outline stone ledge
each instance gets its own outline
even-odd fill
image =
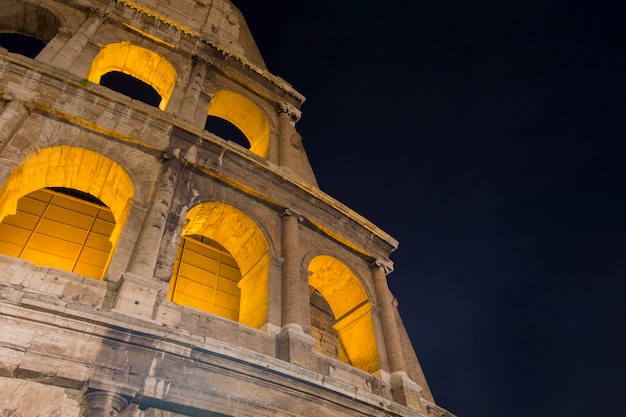
[[[75,388],[89,380],[103,387],[113,384],[119,386],[120,378],[130,378],[124,391],[130,395],[141,387],[135,384],[148,382],[148,373],[138,379],[145,372],[140,369],[160,369],[161,365],[177,370],[184,364],[185,369],[196,369],[201,373],[227,372],[233,378],[253,379],[270,383],[283,390],[300,391],[305,395],[315,394],[329,401],[336,401],[340,398],[349,399],[359,404],[378,407],[382,404],[390,404],[389,400],[350,384],[278,359],[209,338],[194,337],[178,329],[171,329],[138,318],[132,319],[122,314],[100,310],[84,305],[51,304],[52,297],[26,296],[28,303],[17,306],[0,302],[0,315],[11,317],[20,322],[17,327],[23,330],[32,327],[37,341],[22,341],[26,345],[24,353],[11,348],[16,354],[11,357],[12,376],[18,376],[43,378],[48,383]],[[155,387],[166,383],[184,390],[186,378],[177,380],[173,374],[166,378],[150,379],[150,384]],[[422,416],[417,412],[393,402],[393,415],[412,416]],[[54,339],[46,336],[46,332],[56,333],[63,328],[64,345],[55,344]],[[58,347],[49,352],[29,347],[50,341]],[[128,368],[120,354],[126,351],[131,355],[129,363],[134,367]],[[95,350],[90,354],[76,349],[81,345],[90,346]],[[146,395],[147,386],[138,391]],[[11,328],[16,328],[16,323],[10,323]],[[180,361],[181,366],[171,367]]]

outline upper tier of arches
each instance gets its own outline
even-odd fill
[[[135,187],[131,175],[115,160],[94,151],[73,146],[62,145],[43,148],[26,158],[14,169],[0,189],[0,252],[44,266],[58,268],[96,279],[104,279],[110,262],[132,207]],[[179,221],[180,232],[171,236],[179,247],[176,258],[169,258],[156,247],[150,248],[162,262],[171,262],[170,301],[202,310],[257,329],[265,327],[269,319],[271,262],[280,256],[260,217],[253,211],[217,200],[194,204]],[[301,268],[308,271],[308,285],[322,295],[331,310],[331,324],[318,331],[336,335],[337,358],[366,372],[374,373],[381,369],[371,314],[373,304],[365,288],[363,280],[346,261],[326,250],[311,250],[301,256]],[[133,242],[137,237],[127,236]]]
[[[85,14],[82,23],[66,19],[62,11],[55,9],[54,4],[0,0],[0,34],[23,36],[21,41],[0,43],[15,52],[57,65],[65,66],[71,72],[82,66],[76,64],[79,60],[84,65],[84,58],[91,60],[82,76],[88,81],[99,85],[103,76],[115,72],[121,72],[153,88],[161,98],[157,108],[193,122],[202,127],[209,126],[207,118],[218,117],[233,125],[246,139],[246,143],[233,137],[232,141],[247,148],[253,153],[263,158],[270,158],[271,133],[278,130],[276,110],[279,104],[262,100],[245,85],[228,81],[222,85],[209,82],[206,72],[210,64],[202,61],[180,56],[178,52],[158,41],[158,37],[150,36],[155,42],[150,46],[145,40],[146,33],[138,37],[129,24],[125,32],[113,31],[119,38],[104,30],[108,18],[101,11],[91,15]],[[40,52],[26,52],[25,47],[29,39],[40,40],[43,46]],[[93,56],[92,48],[86,48],[94,34],[104,31],[107,35],[99,35],[99,48]],[[108,83],[109,87],[138,100],[142,98],[128,92],[134,90],[131,79],[131,87],[123,90]],[[195,78],[194,66],[200,62],[205,67],[200,78]],[[239,11],[234,8],[226,13],[239,16]],[[219,136],[224,130],[210,132]],[[86,50],[77,51],[80,46]],[[193,102],[190,109],[190,95]]]

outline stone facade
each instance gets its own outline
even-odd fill
[[[452,414],[436,406],[387,286],[386,276],[393,268],[389,256],[398,244],[392,237],[319,189],[296,127],[304,97],[283,80],[269,73],[240,12],[230,1],[98,0],[0,0],[0,33],[14,33],[43,40],[41,50],[29,57],[10,49],[0,49],[0,351],[0,411],[15,416],[367,416],[448,416]],[[151,86],[162,100],[152,106],[99,83],[109,72],[119,72]],[[230,121],[246,136],[247,148],[205,130],[207,115]]]

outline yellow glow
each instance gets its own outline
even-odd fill
[[[356,276],[344,263],[330,256],[321,255],[314,258],[310,263],[308,268],[310,272],[309,285],[316,289],[328,303],[334,314],[336,323],[333,327],[337,332],[346,356],[341,359],[366,372],[374,373],[380,369],[371,313],[371,304],[368,299],[365,290]]]
[[[58,146],[40,149],[38,153],[27,158],[22,165],[13,171],[0,191],[0,219],[16,213],[18,200],[23,196],[37,190],[49,187],[62,187],[75,189],[95,196],[108,206],[112,213],[116,224],[112,231],[109,239],[114,249],[129,211],[134,189],[131,179],[125,171],[116,163],[98,153],[81,148],[66,146]]]
[[[237,264],[230,254],[222,247],[210,239],[198,236],[193,237],[183,237],[180,243],[175,266],[170,284],[170,291],[168,299],[180,305],[189,306],[236,321],[239,321],[239,313],[241,293],[238,283],[242,277]]]
[[[111,241],[115,244],[130,208],[130,200],[135,192],[131,180],[127,173],[116,163],[98,153],[81,148],[66,146],[57,146],[40,149],[38,153],[26,159],[22,165],[14,170],[0,191],[0,219],[16,212],[17,202],[20,197],[36,190],[47,187],[63,187],[76,189],[90,194],[98,198],[110,208],[115,218],[117,225],[111,236]]]
[[[245,214],[232,206],[219,202],[202,203],[192,208],[187,215],[188,222],[182,232],[182,236],[195,235],[204,236],[216,241],[226,249],[235,260],[240,270],[241,278],[238,285],[241,290],[241,300],[239,312],[239,322],[255,328],[262,328],[267,322],[268,305],[269,249],[264,235],[257,225]]]
[[[269,124],[266,117],[253,102],[241,95],[230,91],[222,90],[216,93],[211,100],[208,111],[208,115],[219,117],[229,121],[242,131],[250,143],[250,151],[266,159],[269,154]]]
[[[20,198],[16,215],[6,216],[0,223],[0,253],[33,262],[37,265],[58,268],[73,272],[86,277],[101,279],[104,275],[111,253],[112,245],[109,239],[116,222],[109,208],[83,200],[79,196],[75,197],[48,189],[40,189]]]
[[[132,76],[150,85],[158,92],[162,99],[159,108],[165,110],[175,85],[177,73],[174,67],[165,57],[147,49],[125,42],[106,45],[102,48],[92,63],[88,76],[89,81],[99,84],[102,75],[114,71],[119,71]]]

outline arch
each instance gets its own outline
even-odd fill
[[[264,158],[268,158],[269,154],[269,136],[270,130],[269,123],[266,117],[257,105],[244,96],[234,92],[226,90],[220,90],[215,93],[211,99],[208,111],[208,115],[222,118],[230,122],[243,132],[250,143],[250,151]]]
[[[165,57],[145,48],[126,42],[109,44],[102,48],[92,63],[88,76],[89,81],[99,84],[102,75],[112,71],[118,71],[132,76],[152,86],[161,95],[160,109],[165,110],[174,88],[177,76],[176,69]]]
[[[244,133],[236,126],[229,121],[220,117],[208,115],[205,122],[204,130],[208,131],[224,139],[238,144],[248,149],[250,148],[250,144]]]
[[[101,85],[108,87],[133,99],[139,100],[147,104],[158,108],[161,102],[161,97],[154,87],[132,76],[119,71],[111,71],[102,75],[100,82]]]
[[[319,255],[312,258],[308,266],[309,274],[309,285],[320,293],[327,302],[331,309],[335,319],[333,329],[337,332],[341,346],[341,359],[355,367],[370,373],[376,373],[380,368],[379,359],[371,313],[372,305],[363,286],[356,275],[346,264],[334,257],[327,255]]]
[[[67,146],[56,146],[41,149],[35,154],[25,159],[23,163],[12,172],[3,186],[0,190],[0,220],[17,212],[18,201],[21,197],[38,190],[55,187],[78,190],[97,198],[109,208],[116,224],[112,229],[109,239],[114,250],[129,211],[134,191],[133,183],[129,176],[120,165],[98,153],[86,149]]]
[[[270,258],[268,242],[259,226],[247,215],[233,206],[220,202],[206,202],[198,205],[190,209],[187,214],[187,222],[182,231],[183,238],[187,236],[203,236],[218,243],[235,261],[239,269],[241,277],[237,284],[241,292],[239,311],[239,322],[248,326],[261,329],[267,322],[269,296],[268,291]]]
[[[10,52],[17,53],[32,59],[36,58],[46,45],[46,43],[36,37],[8,32],[0,32],[0,46],[5,48]]]
[[[0,0],[0,32],[6,32],[22,34],[36,38],[46,43],[56,36],[63,24],[60,16],[52,12],[42,5],[24,1],[14,1]]]

